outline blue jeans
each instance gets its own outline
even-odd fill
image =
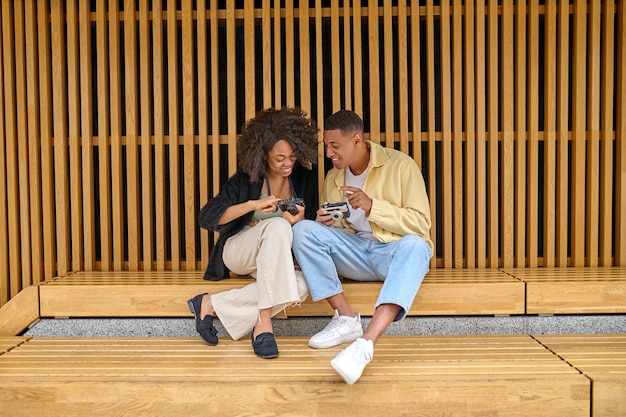
[[[393,321],[403,319],[411,306],[425,276],[428,271],[431,254],[430,246],[422,238],[415,235],[407,235],[397,241],[385,243],[364,238],[339,228],[329,227],[321,223],[304,219],[293,226],[293,252],[304,274],[313,302],[325,299],[343,291],[339,275],[357,281],[383,281],[383,285],[378,297],[375,307],[384,304],[396,304],[402,309]]]

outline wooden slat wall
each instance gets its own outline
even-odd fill
[[[300,106],[323,126],[323,118],[341,108],[352,108],[365,118],[368,139],[393,146],[413,156],[423,170],[429,191],[437,252],[431,268],[474,268],[626,265],[626,147],[625,6],[622,0],[544,2],[533,0],[417,2],[406,0],[322,2],[273,1],[216,2],[192,2],[133,0],[97,0],[91,3],[75,0],[0,0],[0,173],[0,305],[31,284],[79,270],[199,270],[205,268],[215,235],[197,230],[196,213],[236,168],[236,139],[242,123],[263,107]],[[320,144],[320,167],[324,164],[323,148]]]

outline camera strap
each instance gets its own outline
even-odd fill
[[[289,188],[290,186],[291,197],[297,197],[296,193],[291,180],[291,179],[290,175],[288,178]],[[266,173],[265,178],[267,191],[267,195],[270,196],[271,194],[271,192],[269,178]]]

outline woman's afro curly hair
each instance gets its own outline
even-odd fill
[[[318,154],[318,125],[300,109],[284,107],[280,109],[271,108],[260,111],[256,116],[245,123],[238,141],[237,149],[239,169],[247,174],[253,183],[259,181],[266,175],[266,155],[278,141],[285,140],[290,143],[294,150],[298,163],[307,169],[311,169],[313,164],[317,162]]]

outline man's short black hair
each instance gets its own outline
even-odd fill
[[[324,130],[333,130],[340,129],[344,133],[356,132],[363,133],[363,121],[356,113],[350,110],[340,110],[331,115],[324,121]]]

